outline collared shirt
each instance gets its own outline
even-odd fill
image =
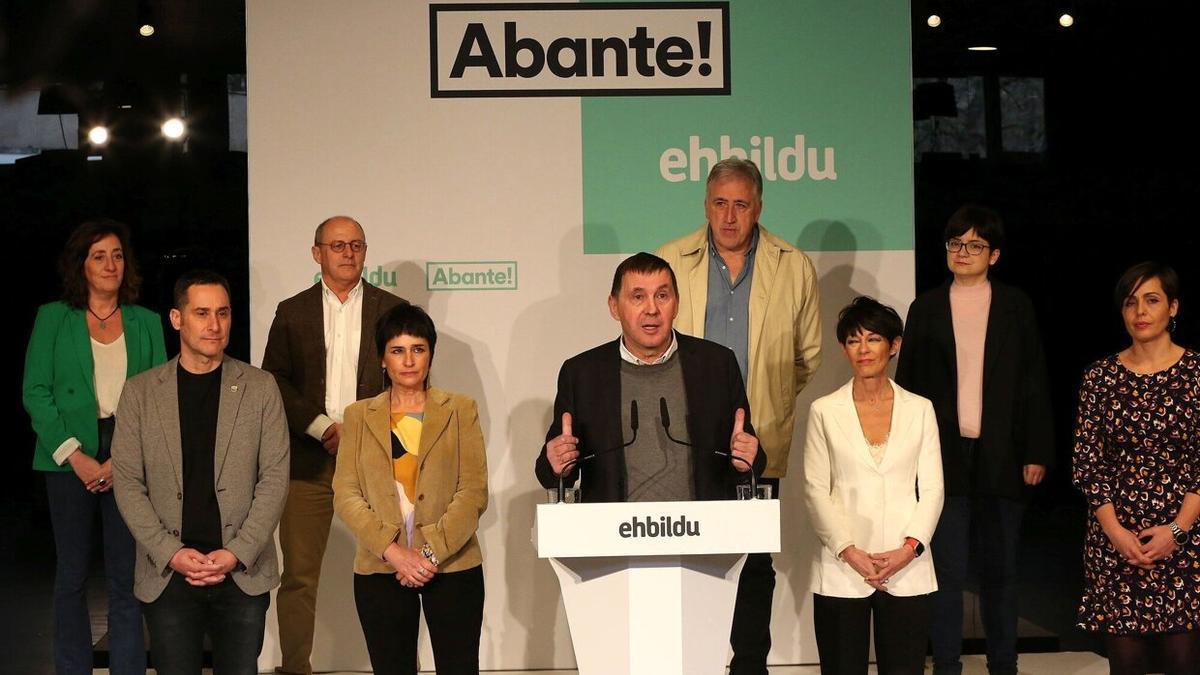
[[[341,302],[337,296],[322,280],[324,341],[326,358],[325,414],[317,416],[305,431],[320,441],[328,425],[342,422],[345,408],[357,399],[358,366],[362,325],[363,284],[361,280],[349,293],[345,302]]]
[[[671,358],[678,349],[678,344],[676,338],[675,331],[672,329],[671,338],[671,342],[667,349],[661,356],[650,362],[646,362],[641,360],[628,350],[625,344],[623,335],[619,341],[619,349],[620,355],[623,361],[636,365],[657,365],[665,362]]]
[[[755,256],[759,237],[759,226],[755,225],[743,265],[736,279],[730,280],[728,267],[715,246],[710,229],[708,235],[709,259],[708,291],[704,325],[704,338],[725,346],[734,352],[744,382],[748,377],[749,307]]]

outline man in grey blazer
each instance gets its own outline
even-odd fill
[[[270,590],[280,583],[273,538],[287,494],[289,445],[282,401],[273,376],[226,355],[231,315],[228,282],[213,272],[196,272],[184,276],[175,284],[175,306],[169,316],[180,335],[180,356],[128,380],[121,396],[112,446],[114,489],[117,504],[137,544],[134,593],[143,604],[154,665],[160,675],[200,675],[205,633],[211,640],[215,673],[255,673],[257,657],[262,647]]]
[[[374,338],[377,319],[403,300],[362,280],[367,246],[363,227],[351,217],[333,216],[316,227],[311,254],[321,270],[319,282],[279,303],[269,334],[261,367],[275,376],[284,403],[292,446],[290,489],[280,525],[280,543],[283,559],[282,581],[276,604],[283,664],[276,672],[303,675],[312,674],[310,660],[314,636],[318,584],[333,514],[332,480],[345,407],[357,400],[375,396],[383,390],[384,380]]]

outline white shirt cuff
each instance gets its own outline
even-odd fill
[[[335,420],[324,414],[319,414],[310,424],[304,432],[318,441],[323,440],[323,436],[330,426],[334,424]]]
[[[59,466],[65,465],[70,455],[81,448],[81,444],[76,437],[70,437],[63,442],[52,454],[53,461]]]

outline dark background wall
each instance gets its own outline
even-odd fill
[[[943,25],[934,31],[924,24],[931,2],[913,4],[913,71],[916,78],[981,78],[985,100],[984,153],[915,154],[917,288],[924,291],[946,279],[941,232],[947,217],[966,200],[989,204],[1004,216],[1010,235],[995,276],[1025,289],[1034,301],[1046,347],[1058,433],[1059,468],[1030,497],[1024,585],[1043,595],[1025,615],[1056,634],[1055,648],[1088,648],[1093,643],[1071,627],[1079,587],[1080,543],[1087,512],[1068,478],[1077,381],[1085,365],[1128,344],[1110,297],[1115,278],[1129,265],[1148,258],[1164,260],[1181,272],[1185,287],[1178,340],[1195,345],[1200,326],[1189,292],[1200,286],[1194,262],[1198,223],[1193,205],[1197,173],[1191,101],[1194,10],[1174,2],[1074,2],[1078,24],[1068,31],[1056,25],[1053,2],[1017,0],[1003,3],[940,2]],[[160,30],[153,42],[140,41],[130,28],[138,3],[6,3],[0,7],[0,79],[11,93],[62,81],[83,100],[99,80],[111,91],[133,88],[148,111],[187,97],[191,130],[186,148],[156,138],[111,148],[102,162],[87,162],[80,152],[49,153],[0,168],[0,216],[13,284],[8,307],[11,357],[0,364],[0,402],[8,412],[8,437],[0,474],[8,478],[0,495],[0,529],[8,533],[0,564],[18,569],[50,547],[42,484],[29,468],[32,438],[19,398],[24,346],[37,306],[58,296],[54,259],[69,230],[88,216],[105,215],[130,223],[146,281],[142,303],[166,315],[173,279],[188,268],[208,265],[228,275],[234,287],[235,320],[231,354],[248,356],[246,153],[230,150],[227,75],[245,73],[244,9],[237,1],[204,3],[147,3],[159,14]],[[1041,80],[1044,144],[1039,152],[1005,152],[1001,140],[999,80],[1008,76]],[[967,52],[966,46],[985,43],[1000,47],[995,53]],[[175,352],[173,332],[167,324],[168,352]]]

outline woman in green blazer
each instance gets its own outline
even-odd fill
[[[32,467],[44,474],[56,549],[56,573],[54,593],[56,672],[60,675],[92,673],[92,647],[85,589],[97,510],[101,515],[108,594],[108,628],[111,672],[115,675],[146,672],[140,607],[133,594],[134,542],[120,516],[112,494],[112,472],[109,451],[120,392],[126,379],[166,360],[162,324],[157,314],[134,304],[140,284],[125,225],[111,220],[83,222],[71,235],[59,259],[64,299],[39,307],[26,354],[22,399],[37,438]]]

